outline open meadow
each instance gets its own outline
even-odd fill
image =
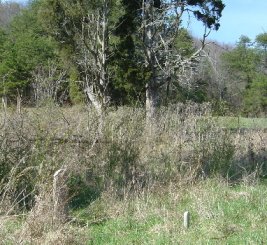
[[[66,108],[51,106],[33,109],[23,108],[19,114],[16,110],[1,111],[0,126],[0,244],[234,244],[264,244],[267,239],[267,150],[266,118],[253,119],[212,117],[209,105],[184,104],[174,106],[160,109],[155,120],[149,124],[145,121],[145,110],[138,108],[122,107],[109,109],[105,116],[99,132],[99,121],[93,109],[81,106]],[[62,222],[57,221],[54,214],[55,206],[53,191],[53,177],[55,172],[60,169],[66,170],[67,197],[66,202],[68,218]],[[185,210],[190,212],[190,223],[188,228],[183,227],[183,217]]]

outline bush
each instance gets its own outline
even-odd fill
[[[139,192],[152,186],[166,186],[172,183],[185,183],[212,176],[220,176],[236,180],[257,172],[256,176],[266,176],[266,163],[264,138],[266,134],[263,130],[243,132],[220,128],[216,120],[210,117],[210,105],[181,104],[172,107],[160,109],[155,123],[150,125],[146,124],[144,110],[136,108],[110,108],[104,120],[102,136],[98,135],[98,121],[95,111],[89,108],[80,107],[64,108],[54,107],[23,110],[22,115],[10,111],[7,116],[2,115],[1,120],[3,127],[0,139],[1,143],[0,162],[1,187],[0,200],[8,209],[12,207],[13,211],[30,210],[35,203],[35,199],[43,189],[51,189],[54,172],[63,166],[68,169],[69,173],[70,204],[72,208],[79,208],[88,205],[99,197],[103,191],[112,190],[120,197],[128,193]]]

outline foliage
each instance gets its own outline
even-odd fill
[[[85,97],[83,93],[82,93],[79,85],[76,81],[78,80],[72,80],[70,77],[69,86],[68,84],[69,90],[69,94],[71,103],[74,104],[80,104],[84,103],[85,99],[84,97]]]
[[[245,94],[245,112],[249,114],[255,115],[259,115],[263,112],[266,116],[267,110],[267,76],[262,74],[259,74],[255,77],[254,77],[249,87],[246,89]]]
[[[241,82],[245,83],[245,87],[246,86],[250,83],[256,72],[260,60],[259,57],[255,51],[251,48],[250,49],[251,44],[250,40],[245,36],[242,36],[237,44],[236,48],[229,52],[224,53],[223,58],[225,65],[229,70],[229,73],[231,73],[236,82]]]
[[[29,95],[31,72],[35,69],[37,65],[44,65],[49,60],[54,58],[56,45],[49,37],[47,37],[41,28],[37,20],[37,12],[33,9],[24,10],[21,15],[17,16],[12,22],[8,31],[6,31],[6,38],[2,46],[3,51],[0,66],[0,74],[1,80],[0,95],[12,96],[16,95],[18,88],[25,96]]]
[[[239,41],[236,48],[230,52],[224,53],[223,58],[225,68],[228,69],[229,78],[233,81],[240,84],[239,87],[240,92],[239,93],[242,97],[243,103],[242,107],[243,111],[246,115],[252,114],[256,115],[260,113],[260,112],[265,113],[266,109],[266,78],[265,69],[263,64],[265,64],[266,58],[257,48],[253,47],[251,42],[249,38],[245,36],[242,36]],[[259,46],[264,48],[264,35],[259,35],[256,39]]]
[[[144,102],[145,94],[144,86],[148,76],[146,71],[141,63],[140,41],[137,37],[137,29],[140,24],[140,20],[139,12],[141,1],[122,1],[122,6],[123,12],[116,22],[117,27],[114,32],[115,43],[113,43],[114,47],[114,55],[111,61],[111,67],[113,75],[112,84],[113,89],[112,93],[114,94],[113,98],[115,103],[120,105],[123,104],[135,104]]]
[[[204,53],[207,59],[190,58],[202,44],[194,39],[183,26],[179,20],[176,24],[174,12],[171,16],[167,12],[165,23],[156,21],[151,24],[160,26],[153,28],[155,41],[151,46],[153,53],[144,37],[145,32],[144,16],[141,11],[142,1],[109,1],[107,14],[108,20],[108,33],[105,39],[105,45],[104,56],[99,53],[101,42],[94,35],[102,36],[96,32],[97,28],[97,13],[102,19],[104,1],[96,1],[38,0],[30,3],[25,7],[5,3],[1,4],[1,11],[10,17],[0,29],[0,95],[7,97],[12,103],[19,94],[28,101],[38,104],[36,100],[27,100],[35,95],[36,79],[38,71],[48,71],[50,62],[57,65],[55,74],[63,73],[64,85],[54,98],[63,105],[67,100],[70,104],[83,103],[87,100],[84,94],[87,85],[94,85],[92,90],[96,94],[106,96],[105,100],[114,105],[145,105],[148,87],[153,75],[156,82],[154,89],[159,104],[164,106],[174,102],[191,100],[197,102],[212,101],[217,114],[244,113],[249,116],[254,109],[258,114],[265,113],[265,88],[264,84],[266,73],[266,33],[259,33],[254,42],[245,36],[241,36],[235,47],[223,47],[219,44],[209,45],[205,48]],[[204,23],[205,27],[217,30],[224,5],[221,1],[208,0],[210,1],[174,1],[181,15],[185,7],[192,9],[192,15]],[[164,9],[170,3],[166,1],[154,1],[152,10],[155,18],[160,18],[165,14]],[[52,77],[48,75],[51,82],[57,84],[57,77]],[[164,46],[158,34],[160,34],[163,41],[169,44]],[[148,53],[153,54],[149,62],[147,58]],[[95,61],[94,49],[99,52]],[[105,62],[101,61],[101,57],[106,57]],[[143,11],[149,11],[145,5]],[[157,33],[160,28],[165,31]],[[101,85],[104,78],[105,86]],[[102,69],[99,64],[103,64]]]
[[[260,71],[266,75],[267,75],[267,34],[266,32],[264,33],[258,34],[256,37],[256,42],[260,57],[261,57],[261,64]]]
[[[267,33],[260,33],[262,34],[258,34],[256,37],[256,41],[259,46],[263,48],[266,53],[267,45]]]

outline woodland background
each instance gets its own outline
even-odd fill
[[[90,70],[86,73],[79,55],[85,55],[81,37],[76,29],[79,22],[83,15],[78,9],[61,1],[54,1],[34,1],[26,6],[13,2],[1,2],[0,29],[0,45],[1,49],[0,62],[0,94],[11,104],[15,102],[18,94],[22,97],[23,104],[27,106],[39,106],[48,102],[63,105],[71,105],[81,103],[87,103],[88,99],[84,92],[86,80],[85,76],[94,76]],[[265,115],[266,111],[267,33],[260,33],[254,41],[245,36],[241,36],[234,46],[208,41],[200,56],[182,76],[176,73],[171,76],[167,82],[159,87],[159,105],[173,104],[190,100],[198,103],[211,102],[215,112],[221,115],[229,114],[234,115]],[[108,77],[107,87],[109,99],[109,104],[117,106],[128,105],[141,106],[145,104],[145,85],[150,75],[142,56],[143,49],[138,38],[138,23],[136,15],[137,4],[123,3],[119,4],[114,2],[111,6],[110,14],[111,30],[108,35],[109,43],[106,66]],[[182,57],[188,57],[201,46],[201,41],[191,36],[182,24],[175,38],[175,48]],[[71,7],[73,12],[69,12]]]

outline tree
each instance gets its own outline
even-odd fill
[[[61,46],[69,48],[71,58],[76,65],[80,75],[80,77],[84,84],[84,90],[100,117],[109,103],[110,99],[108,91],[110,83],[111,75],[109,64],[112,51],[110,50],[111,34],[115,28],[115,20],[120,13],[119,8],[119,1],[114,0],[88,1],[48,0],[50,1],[42,1],[39,13],[43,24],[49,32],[52,35],[64,45]]]
[[[7,96],[12,100],[16,96],[18,90],[26,96],[30,96],[31,77],[32,71],[38,66],[45,65],[50,60],[56,57],[55,51],[56,49],[55,43],[50,38],[46,36],[44,32],[38,23],[37,18],[37,14],[34,9],[34,7],[23,10],[20,15],[15,17],[10,24],[8,30],[0,34],[3,40],[0,44],[0,48],[2,51],[0,57],[0,78],[2,81],[0,85],[0,94]]]
[[[253,115],[253,116],[262,114],[266,115],[267,111],[267,76],[259,73],[253,79],[249,88],[246,89],[244,95],[244,103],[245,105],[244,110],[247,115]]]
[[[224,45],[214,42],[209,42],[203,50],[204,56],[200,60],[198,64],[198,71],[194,78],[201,82],[204,86],[204,92],[206,92],[206,101],[212,102],[213,108],[213,112],[219,115],[224,115],[230,111],[234,112],[240,111],[242,104],[242,91],[239,89],[243,86],[244,81],[242,79],[242,85],[237,75],[239,72],[236,70],[234,70],[233,66],[228,63],[229,60],[226,61],[226,57],[228,57],[232,55],[235,56],[236,62],[239,62],[238,57],[240,55],[238,52],[234,52],[235,48],[234,46]]]
[[[252,43],[250,39],[249,38],[245,36],[241,36],[238,41],[236,47],[231,51],[224,54],[223,59],[233,75],[240,80],[244,81],[245,82],[247,86],[248,85],[253,77],[257,67],[259,61],[259,57],[255,51],[255,50],[250,47],[252,47]]]
[[[252,115],[259,115],[263,112],[266,116],[267,108],[267,52],[267,33],[262,33],[256,36],[256,46],[253,50],[256,54],[258,58],[256,64],[255,72],[250,82],[247,86],[244,92],[244,113]]]
[[[32,72],[32,91],[34,95],[34,99],[37,106],[51,102],[54,103],[58,102],[63,102],[65,98],[61,98],[61,101],[60,101],[59,97],[59,93],[64,90],[64,87],[66,87],[66,70],[64,69],[60,69],[58,65],[55,61],[51,61],[47,63],[49,64],[37,66]]]
[[[47,28],[58,40],[73,49],[72,55],[85,85],[86,93],[100,115],[109,102],[108,89],[113,88],[119,88],[127,93],[137,88],[137,91],[146,91],[146,107],[148,119],[154,117],[156,107],[158,106],[160,89],[176,79],[187,68],[191,68],[192,64],[199,54],[199,50],[186,57],[176,42],[181,30],[181,20],[183,13],[193,13],[196,18],[204,23],[206,29],[214,28],[216,31],[219,27],[219,19],[225,4],[218,0],[199,1],[158,0],[118,1],[114,0],[90,1],[79,0],[75,1],[61,0],[41,1],[42,6],[39,12],[43,22]],[[204,35],[204,40],[207,36],[207,31]]]
[[[256,36],[256,41],[258,48],[260,52],[260,56],[262,57],[262,68],[261,66],[262,72],[264,72],[267,76],[267,33],[262,33]]]
[[[257,50],[254,49],[252,41],[246,36],[241,36],[235,48],[230,51],[223,53],[222,58],[223,68],[226,73],[225,77],[231,82],[231,92],[233,95],[232,101],[234,101],[234,105],[237,109],[241,110],[243,106],[243,99],[244,91],[250,87],[253,79],[259,71],[260,64],[261,60]]]
[[[234,104],[240,109],[247,115],[259,115],[262,113],[266,113],[267,80],[266,67],[266,56],[267,40],[267,36],[265,33],[257,35],[255,43],[245,36],[241,36],[235,48],[230,51],[223,54],[222,59],[226,73],[226,77],[230,80],[232,84],[236,84],[236,89],[232,89],[231,93],[232,91],[239,102]]]
[[[114,102],[118,104],[130,104],[143,103],[145,98],[145,90],[144,90],[146,78],[146,72],[144,68],[141,64],[142,58],[141,42],[138,37],[137,32],[140,25],[141,19],[139,11],[142,0],[129,1],[127,0],[121,0],[121,5],[122,13],[118,19],[116,25],[113,38],[115,39],[113,46],[114,54],[111,61],[111,67],[113,75],[112,78],[112,93]]]
[[[19,3],[15,2],[4,2],[0,1],[0,27],[5,28],[7,28],[9,24],[15,16],[16,16],[21,12],[22,8],[22,7]]]
[[[181,1],[175,0],[171,1],[163,0],[159,1],[149,0],[143,0],[140,14],[142,18],[141,26],[140,39],[142,40],[143,54],[143,61],[145,66],[149,71],[150,75],[148,81],[145,86],[146,88],[146,110],[148,122],[155,117],[156,109],[159,103],[159,89],[163,86],[171,79],[177,79],[178,76],[186,70],[191,68],[193,63],[199,55],[202,48],[203,48],[205,39],[207,36],[207,32],[204,33],[204,38],[202,47],[188,57],[184,57],[175,46],[174,42],[175,42],[181,28],[182,17],[184,13],[193,13],[198,20],[202,21],[207,30],[212,28],[218,31],[219,25],[219,21],[224,5],[221,0],[210,0],[206,1],[198,0],[185,0]]]
[[[194,71],[197,65],[192,63],[192,67],[181,73],[182,74],[178,73],[175,77],[173,75],[172,79],[168,79],[159,89],[160,104],[167,105],[172,102],[177,103],[177,101],[181,102],[185,102],[185,101],[190,99],[197,100],[198,95],[195,96],[194,93],[197,92],[194,86],[199,86],[193,82],[193,77]],[[196,46],[193,38],[185,28],[181,28],[175,39],[174,44],[174,48],[184,59],[188,58],[192,55],[198,50]]]

